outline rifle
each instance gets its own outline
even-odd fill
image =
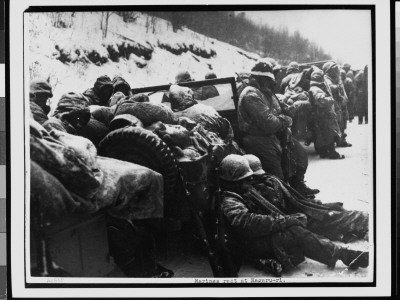
[[[284,213],[266,199],[257,192],[256,192],[254,188],[250,188],[248,191],[249,194],[257,201],[253,201],[253,202],[265,211],[269,211],[269,212],[277,214],[283,216],[287,215]]]
[[[216,176],[216,189],[214,197],[215,201],[214,207],[216,211],[217,233],[217,243],[218,247],[219,257],[223,266],[223,272],[225,276],[230,277],[238,277],[237,271],[233,264],[231,257],[230,252],[226,245],[225,239],[226,233],[225,227],[224,216],[223,212],[221,208],[221,190],[218,176]]]
[[[282,162],[281,162],[283,174],[284,174],[284,181],[287,182],[289,181],[289,177],[291,172],[291,162],[290,164],[291,158],[291,151],[289,148],[289,144],[292,143],[291,131],[289,128],[285,128],[281,136],[282,158]]]
[[[191,196],[191,193],[187,187],[187,183],[184,179],[182,173],[184,172],[180,169],[179,172],[186,195],[186,197],[189,203],[189,207],[192,215],[194,219],[197,230],[201,240],[207,253],[209,263],[214,277],[223,277],[224,275],[222,271],[222,267],[218,263],[217,257],[209,242],[203,222],[198,212],[195,208],[195,205]]]
[[[247,88],[248,85],[243,79],[236,71],[235,73],[242,84],[244,84]]]

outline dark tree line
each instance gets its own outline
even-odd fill
[[[275,29],[267,25],[262,25],[256,24],[247,18],[244,12],[237,14],[232,11],[200,11],[192,12],[188,11],[176,12],[149,11],[148,14],[165,19],[171,22],[173,31],[177,31],[184,26],[192,30],[205,35],[236,46],[248,51],[256,53],[264,57],[272,57],[279,60],[283,65],[293,60],[300,62],[309,62],[321,60],[327,60],[331,58],[322,48],[305,38],[298,32],[292,34],[285,28]]]

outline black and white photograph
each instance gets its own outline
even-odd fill
[[[389,9],[389,0],[381,4],[358,1],[354,3],[295,2],[282,5],[267,2],[247,4],[211,5],[202,2],[189,5],[153,5],[121,2],[121,6],[94,5],[91,1],[76,1],[67,6],[57,2],[26,1],[25,6],[18,6],[18,31],[10,35],[10,61],[19,59],[18,81],[11,63],[11,89],[11,165],[17,167],[11,175],[13,196],[12,205],[12,248],[20,253],[12,255],[12,279],[22,295],[48,289],[57,297],[61,290],[76,296],[116,297],[112,289],[136,289],[151,290],[152,295],[167,285],[171,292],[183,295],[185,287],[214,288],[217,298],[223,286],[229,295],[246,297],[246,289],[277,288],[269,294],[294,295],[289,289],[306,287],[309,295],[315,295],[315,288],[338,289],[339,294],[355,295],[356,288],[383,290],[390,282],[390,236],[385,230],[390,229],[390,177],[381,170],[389,167],[387,120],[382,120],[390,105],[390,94],[385,79],[389,80],[389,42],[381,32],[386,23],[381,12]],[[186,293],[204,295],[205,289]],[[20,45],[19,56],[12,51]]]

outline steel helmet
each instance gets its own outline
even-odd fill
[[[213,72],[212,71],[208,72],[205,76],[205,79],[213,79],[217,78],[216,74]]]
[[[175,82],[178,83],[193,81],[193,79],[189,72],[186,70],[182,70],[178,72],[175,77]]]
[[[257,156],[250,154],[243,155],[247,160],[251,169],[255,175],[261,175],[265,174],[265,172],[262,167],[261,161],[260,160]]]
[[[253,175],[253,171],[252,171],[248,162],[246,158],[242,156],[234,154],[230,154],[223,159],[220,165],[219,170],[219,177],[226,181],[238,181]]]
[[[338,67],[336,63],[332,61],[328,61],[330,62],[326,62],[323,66],[322,69],[325,75],[326,74],[331,70],[334,69],[336,73],[337,72],[340,72]]]
[[[314,81],[319,82],[323,82],[324,80],[324,75],[323,71],[318,68],[315,68],[312,73],[311,76],[311,80]]]
[[[296,73],[300,72],[300,67],[298,63],[294,61],[292,62],[290,62],[287,68],[286,73],[287,74],[293,73],[297,72]]]
[[[262,58],[263,59],[259,59],[253,67],[250,73],[257,76],[265,76],[275,80],[275,77],[273,73],[273,66],[271,63],[268,59]]]
[[[347,63],[344,63],[343,68],[347,73],[351,68],[351,65]]]

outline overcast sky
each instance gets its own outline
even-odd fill
[[[363,68],[371,60],[371,15],[369,10],[300,10],[296,11],[245,11],[246,15],[257,23],[264,23],[276,28],[285,27],[292,33],[298,30],[303,37],[315,42],[319,45],[336,60],[340,59],[343,63],[347,62],[351,64],[354,69]]]

